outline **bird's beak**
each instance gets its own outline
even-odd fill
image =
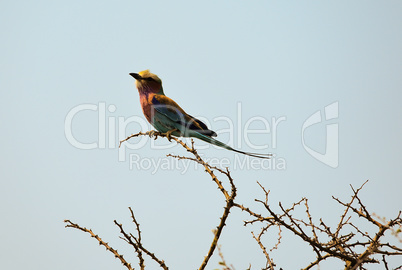
[[[136,79],[137,80],[141,79],[142,77],[137,73],[129,73],[129,75],[130,75]]]

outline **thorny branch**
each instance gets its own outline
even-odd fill
[[[311,269],[329,258],[335,258],[345,262],[345,270],[364,269],[363,265],[375,263],[383,263],[385,269],[390,269],[386,259],[390,256],[402,255],[402,248],[380,241],[388,230],[402,243],[400,236],[402,226],[401,211],[395,218],[388,221],[374,214],[370,214],[358,195],[367,181],[356,190],[351,186],[353,194],[349,202],[344,202],[334,196],[333,199],[344,208],[344,210],[334,232],[321,218],[319,223],[315,223],[311,213],[307,198],[303,198],[286,209],[279,201],[280,212],[275,212],[269,203],[269,192],[258,181],[257,183],[265,194],[264,200],[254,199],[264,207],[267,213],[263,214],[235,201],[237,190],[228,168],[224,170],[210,165],[201,158],[194,146],[195,141],[191,140],[191,147],[179,139],[168,134],[155,131],[141,132],[129,136],[120,142],[119,148],[122,143],[132,138],[142,136],[148,136],[155,139],[159,137],[166,137],[169,141],[174,140],[194,156],[192,157],[173,155],[166,155],[173,158],[191,160],[201,165],[224,196],[226,204],[218,225],[214,231],[214,237],[206,255],[199,268],[204,270],[217,247],[222,261],[223,270],[234,269],[234,266],[228,267],[217,244],[230,212],[233,207],[245,212],[252,218],[243,222],[245,226],[259,223],[263,225],[260,233],[256,236],[252,231],[252,236],[256,241],[266,259],[265,270],[274,270],[276,266],[272,258],[272,252],[278,248],[281,242],[283,228],[301,239],[311,247],[316,256],[303,270]],[[129,209],[138,236],[126,232],[122,226],[115,219],[114,223],[119,227],[123,240],[133,247],[139,260],[140,269],[145,269],[143,252],[160,265],[161,269],[168,269],[164,262],[143,246],[142,241],[140,227],[131,208]],[[75,228],[88,233],[115,255],[127,269],[134,269],[119,253],[91,231],[66,219],[67,227]],[[275,227],[279,229],[276,243],[269,251],[261,238]],[[371,235],[361,230],[353,221],[353,213],[376,228],[376,232]],[[294,209],[305,206],[306,219],[295,217]],[[230,190],[226,189],[223,184],[215,174],[216,171],[226,177],[230,185]],[[393,269],[402,269],[401,265]]]
[[[124,236],[123,240],[124,240],[132,246],[133,246],[136,252],[140,262],[139,264],[140,264],[141,269],[145,269],[144,260],[142,257],[142,252],[146,253],[149,256],[155,261],[159,264],[162,269],[168,270],[168,268],[165,264],[163,260],[158,259],[155,255],[155,254],[149,251],[142,245],[141,238],[141,234],[140,227],[139,223],[135,220],[134,214],[130,206],[129,209],[130,210],[133,223],[136,225],[137,237],[130,233],[130,234],[126,233],[124,229],[123,230],[123,225],[118,223],[115,219],[114,222],[120,229],[120,233]]]
[[[99,245],[103,245],[109,251],[114,254],[116,258],[118,258],[125,267],[130,270],[132,270],[135,268],[132,268],[130,263],[126,263],[128,262],[123,258],[123,255],[120,255],[117,250],[114,249],[108,245],[109,244],[105,242],[97,235],[90,229],[88,229],[84,227],[79,226],[79,225],[74,223],[69,220],[64,220],[65,223],[67,223],[66,228],[70,227],[71,228],[79,229],[80,230],[88,233],[99,242]]]
[[[313,223],[313,219],[310,213],[308,202],[306,198],[292,205],[289,209],[285,209],[280,202],[279,205],[282,213],[275,213],[268,203],[268,192],[263,189],[266,196],[265,201],[256,200],[263,205],[274,220],[268,220],[259,218],[246,222],[246,224],[258,221],[263,222],[268,221],[267,227],[283,227],[300,238],[311,247],[316,254],[317,258],[304,269],[310,269],[326,259],[330,257],[337,258],[344,261],[348,270],[362,268],[363,265],[373,263],[379,263],[378,255],[382,254],[387,256],[396,255],[402,255],[401,249],[390,244],[381,242],[381,238],[387,230],[402,224],[401,213],[395,218],[387,222],[382,223],[374,219],[360,199],[358,194],[366,182],[361,187],[356,190],[352,187],[353,195],[350,201],[346,203],[334,197],[334,200],[346,208],[344,211],[334,233],[331,230],[321,219],[318,225]],[[371,236],[360,231],[357,226],[353,224],[351,220],[350,211],[377,227],[377,232]],[[291,214],[295,208],[302,205],[303,201],[308,222],[295,217]],[[357,246],[364,247],[364,251],[359,253],[356,249]],[[311,233],[307,233],[303,228],[310,228]],[[361,236],[364,240],[359,239],[357,235]],[[350,227],[356,231],[350,232]],[[346,229],[348,233],[342,234]],[[353,204],[358,203],[357,207]],[[385,256],[382,260],[385,261]]]
[[[218,263],[224,268],[221,270],[235,270],[235,267],[234,269],[233,265],[228,266],[221,250],[219,244],[217,247],[219,258],[220,256],[221,261]]]

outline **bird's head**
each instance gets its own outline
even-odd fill
[[[144,93],[149,92],[147,93],[163,94],[162,82],[160,78],[156,75],[152,73],[148,70],[145,70],[138,73],[130,73],[128,74],[135,78],[136,82],[136,86],[138,90],[140,93]]]

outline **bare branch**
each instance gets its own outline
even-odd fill
[[[141,242],[141,234],[140,227],[139,223],[135,220],[134,214],[131,208],[129,208],[133,222],[136,226],[136,228],[138,236],[134,237],[131,233],[126,233],[121,223],[120,225],[115,219],[114,222],[120,229],[120,232],[128,243],[133,246],[140,260],[140,265],[141,269],[145,268],[144,262],[141,251],[148,255],[149,256],[160,265],[160,267],[166,270],[168,270],[168,268],[163,260],[158,259],[155,255],[155,254],[146,249]]]
[[[219,257],[221,258],[221,262],[218,263],[224,267],[223,270],[235,270],[235,267],[234,269],[233,265],[228,266],[224,258],[223,254],[221,250],[220,245],[218,245],[217,248]]]
[[[191,147],[176,137],[170,136],[165,133],[156,132],[155,130],[150,132],[134,134],[121,141],[120,144],[134,137],[140,136],[142,135],[155,136],[156,139],[159,136],[174,140],[194,156],[194,158],[187,157],[174,155],[169,154],[168,156],[179,159],[186,159],[194,161],[200,164],[204,167],[206,173],[209,174],[212,179],[217,185],[219,189],[225,197],[226,201],[226,205],[218,226],[214,232],[214,237],[206,257],[204,259],[199,269],[201,270],[205,268],[209,260],[212,256],[224,226],[231,209],[234,205],[234,200],[236,196],[236,188],[234,184],[233,180],[228,169],[225,171],[216,167],[213,167],[203,160],[194,147],[194,142],[195,141],[191,140]],[[221,181],[217,177],[212,170],[216,170],[221,173],[225,175],[228,179],[231,186],[231,191],[230,196],[228,191],[224,187]],[[145,250],[142,251],[146,252]]]
[[[80,230],[88,233],[99,242],[99,245],[103,245],[107,250],[114,254],[115,257],[118,258],[125,267],[130,270],[131,270],[135,269],[131,267],[131,264],[126,261],[123,257],[123,255],[120,255],[117,250],[114,249],[107,244],[109,243],[104,242],[98,235],[94,234],[92,230],[84,227],[79,226],[79,225],[74,223],[69,220],[64,220],[65,223],[67,223],[66,228],[70,227],[71,228],[79,229]]]
[[[316,265],[317,265],[322,261],[323,261],[328,258],[333,256],[330,255],[332,254],[327,254],[321,257],[317,258],[317,260],[311,263],[306,267],[301,270],[306,270],[310,269]]]
[[[385,269],[389,269],[386,257],[402,255],[402,248],[383,242],[383,237],[388,230],[401,242],[400,234],[402,226],[401,211],[395,219],[387,220],[369,212],[367,208],[359,197],[359,193],[368,181],[364,182],[358,189],[351,188],[353,193],[350,200],[346,203],[333,196],[331,197],[344,208],[343,212],[338,223],[331,228],[320,218],[319,223],[315,224],[307,198],[303,198],[286,208],[279,202],[280,213],[275,213],[268,202],[270,191],[264,188],[264,186],[257,182],[265,195],[263,200],[256,199],[254,200],[266,208],[267,214],[263,214],[235,201],[237,190],[228,168],[224,169],[212,166],[203,160],[195,148],[193,139],[190,146],[179,139],[170,135],[170,133],[162,133],[155,131],[143,132],[132,135],[121,141],[119,147],[124,142],[134,137],[143,136],[148,136],[155,139],[159,137],[166,137],[169,141],[174,140],[193,156],[190,157],[169,154],[167,156],[182,160],[187,159],[201,165],[224,196],[226,204],[218,225],[214,231],[214,237],[207,253],[199,269],[205,269],[216,248],[222,260],[220,264],[224,266],[224,270],[229,270],[235,268],[227,266],[219,247],[218,242],[231,210],[234,207],[246,212],[252,219],[244,221],[244,226],[259,222],[263,225],[258,235],[252,234],[263,253],[267,261],[264,269],[274,270],[275,264],[270,253],[278,247],[281,241],[283,228],[293,233],[296,237],[300,238],[312,248],[316,255],[316,259],[310,263],[303,269],[307,270],[312,268],[328,258],[336,258],[345,262],[345,270],[364,269],[364,265],[372,263],[382,263]],[[139,260],[140,269],[145,269],[143,253],[148,255],[164,269],[168,269],[163,260],[159,259],[142,245],[140,226],[134,216],[134,212],[129,208],[137,234],[136,236],[125,231],[122,224],[114,221],[116,225],[120,228],[121,238],[133,247]],[[91,231],[65,219],[66,227],[72,227],[86,232],[98,240],[99,244],[104,246],[129,269],[133,269],[116,250],[111,247]],[[276,244],[269,251],[260,238],[273,227],[278,227],[279,232]],[[353,221],[357,214],[360,220],[373,225],[378,229],[375,233],[369,233],[364,231]],[[296,207],[302,207],[303,202],[306,216],[300,218],[296,217],[295,212]],[[217,176],[216,171],[223,175],[230,183],[230,189],[226,188],[222,182]],[[401,265],[394,269],[402,269]]]
[[[356,193],[355,191],[350,202],[346,206],[345,210],[338,224],[338,227],[335,233],[335,237],[338,237],[340,231],[344,223],[343,222],[343,221],[347,214],[349,209],[353,202],[356,198],[358,193],[368,181],[369,180],[366,180],[359,189],[358,189]],[[334,196],[333,198],[335,199]]]
[[[267,269],[274,270],[275,265],[271,258],[270,257],[265,247],[262,243],[261,241],[261,237],[263,233],[263,230],[258,236],[258,237],[255,236],[253,232],[251,232],[251,233],[253,237],[257,242],[264,254],[266,258],[268,265],[269,263],[269,268]]]

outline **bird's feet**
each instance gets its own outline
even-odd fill
[[[166,132],[166,138],[167,138],[170,143],[171,141],[172,136],[171,138],[172,135],[171,134],[176,131],[178,131],[178,129],[171,129],[173,130],[168,130],[170,131]]]
[[[148,131],[147,133],[151,139],[153,136],[155,141],[156,140],[158,136],[158,132],[154,130],[150,130],[152,131]]]

